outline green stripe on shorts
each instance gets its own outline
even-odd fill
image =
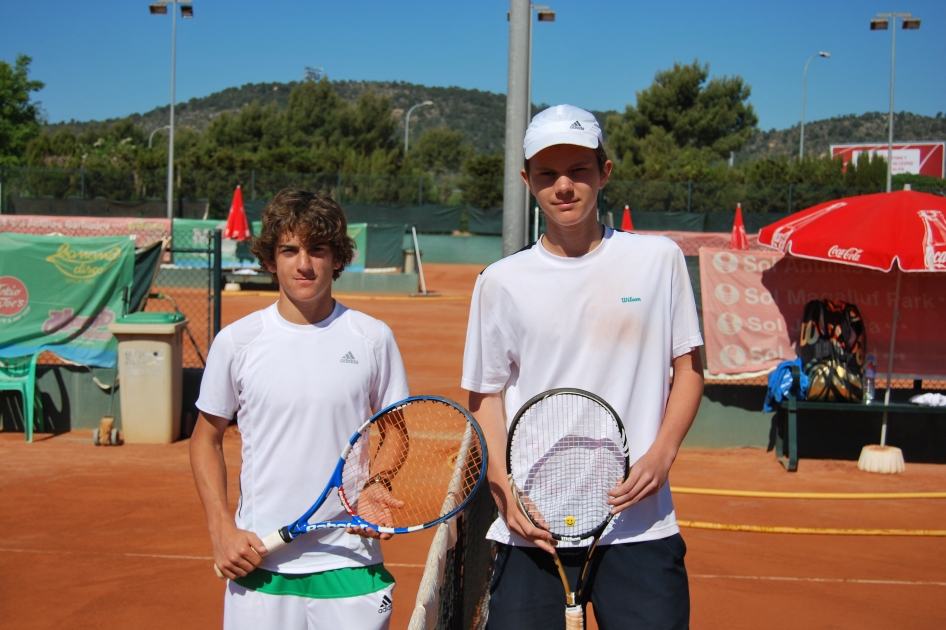
[[[246,576],[233,581],[247,589],[274,595],[289,595],[319,599],[348,598],[376,592],[384,589],[395,582],[393,577],[381,563],[372,566],[344,568],[309,574],[281,574],[258,568]]]

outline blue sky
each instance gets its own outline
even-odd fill
[[[763,129],[790,127],[800,119],[803,68],[809,56],[825,49],[833,57],[813,61],[808,76],[806,121],[846,114],[889,110],[890,32],[870,32],[869,21],[877,12],[909,12],[923,20],[920,31],[897,31],[896,110],[931,115],[946,110],[946,1],[910,0],[889,6],[875,0],[721,1],[671,0],[660,3],[593,0],[536,0],[546,2],[557,12],[557,22],[535,24],[533,51],[533,102],[568,102],[591,109],[619,109],[634,101],[636,92],[651,84],[655,71],[697,58],[710,64],[711,75],[741,75],[752,87],[752,101]],[[247,83],[301,79],[304,66],[322,66],[332,80],[388,80],[506,92],[509,0],[437,1],[300,1],[194,0],[195,20],[178,20],[177,102]],[[49,121],[102,119],[146,111],[169,102],[171,16],[150,16],[146,0],[65,2],[6,3],[0,23],[0,58],[10,63],[22,52],[34,58],[31,75],[47,84],[38,95]]]

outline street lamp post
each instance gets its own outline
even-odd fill
[[[149,136],[148,147],[149,149],[152,148],[152,144],[153,136],[159,131],[171,129],[169,125],[164,126],[154,129]]]
[[[409,108],[406,115],[405,124],[405,142],[404,146],[405,154],[407,154],[409,147],[409,126],[410,116],[413,110],[418,107],[425,106],[433,105],[433,101],[428,100],[421,103],[416,104]]]
[[[810,63],[816,58],[819,57],[830,58],[830,53],[822,51],[810,57],[805,66],[803,77],[802,111],[801,119],[800,140],[799,160],[803,159],[804,153],[804,139],[805,117],[806,91],[807,74]]]
[[[191,1],[173,0],[163,0],[159,2],[150,4],[149,8],[151,15],[166,15],[168,11],[168,5],[171,5],[172,27],[170,108],[169,141],[167,183],[167,219],[173,219],[173,189],[174,167],[175,79],[176,57],[176,16],[175,7],[179,5],[182,18],[193,18],[193,7]]]
[[[887,30],[889,25],[888,17],[893,20],[892,37],[890,94],[890,103],[888,129],[888,144],[886,190],[889,194],[892,190],[892,155],[893,133],[894,98],[895,54],[896,30],[897,19],[902,18],[902,29],[907,30],[918,30],[920,26],[920,19],[915,18],[909,13],[878,13],[876,17],[870,21],[870,30]]]

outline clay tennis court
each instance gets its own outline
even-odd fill
[[[211,628],[221,626],[223,583],[214,576],[204,518],[191,478],[187,440],[164,446],[92,447],[90,431],[39,436],[34,444],[24,444],[22,433],[0,434],[0,606],[0,628]],[[946,536],[772,534],[685,528],[694,628],[942,628],[946,622]],[[412,392],[437,394],[465,402],[459,383],[469,297],[478,267],[425,265],[428,285],[439,297],[342,295],[339,301],[386,321],[394,330],[408,371]],[[805,460],[801,473],[787,475],[772,454],[759,449],[682,450],[670,479],[674,487],[786,492],[877,493],[933,492],[946,490],[946,466],[909,463],[903,475],[886,476],[862,474],[853,461]],[[829,500],[675,494],[678,518],[696,522],[799,528],[942,530],[946,521],[946,499]],[[386,563],[398,581],[392,628],[406,628],[432,534],[419,532],[385,542]],[[274,295],[229,294],[224,297],[224,324],[274,301]],[[225,444],[232,506],[237,502],[240,435],[231,426]]]

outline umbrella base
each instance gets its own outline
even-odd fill
[[[863,447],[858,462],[858,469],[868,472],[886,474],[891,474],[902,473],[905,469],[905,465],[901,449],[890,446],[868,445]]]

